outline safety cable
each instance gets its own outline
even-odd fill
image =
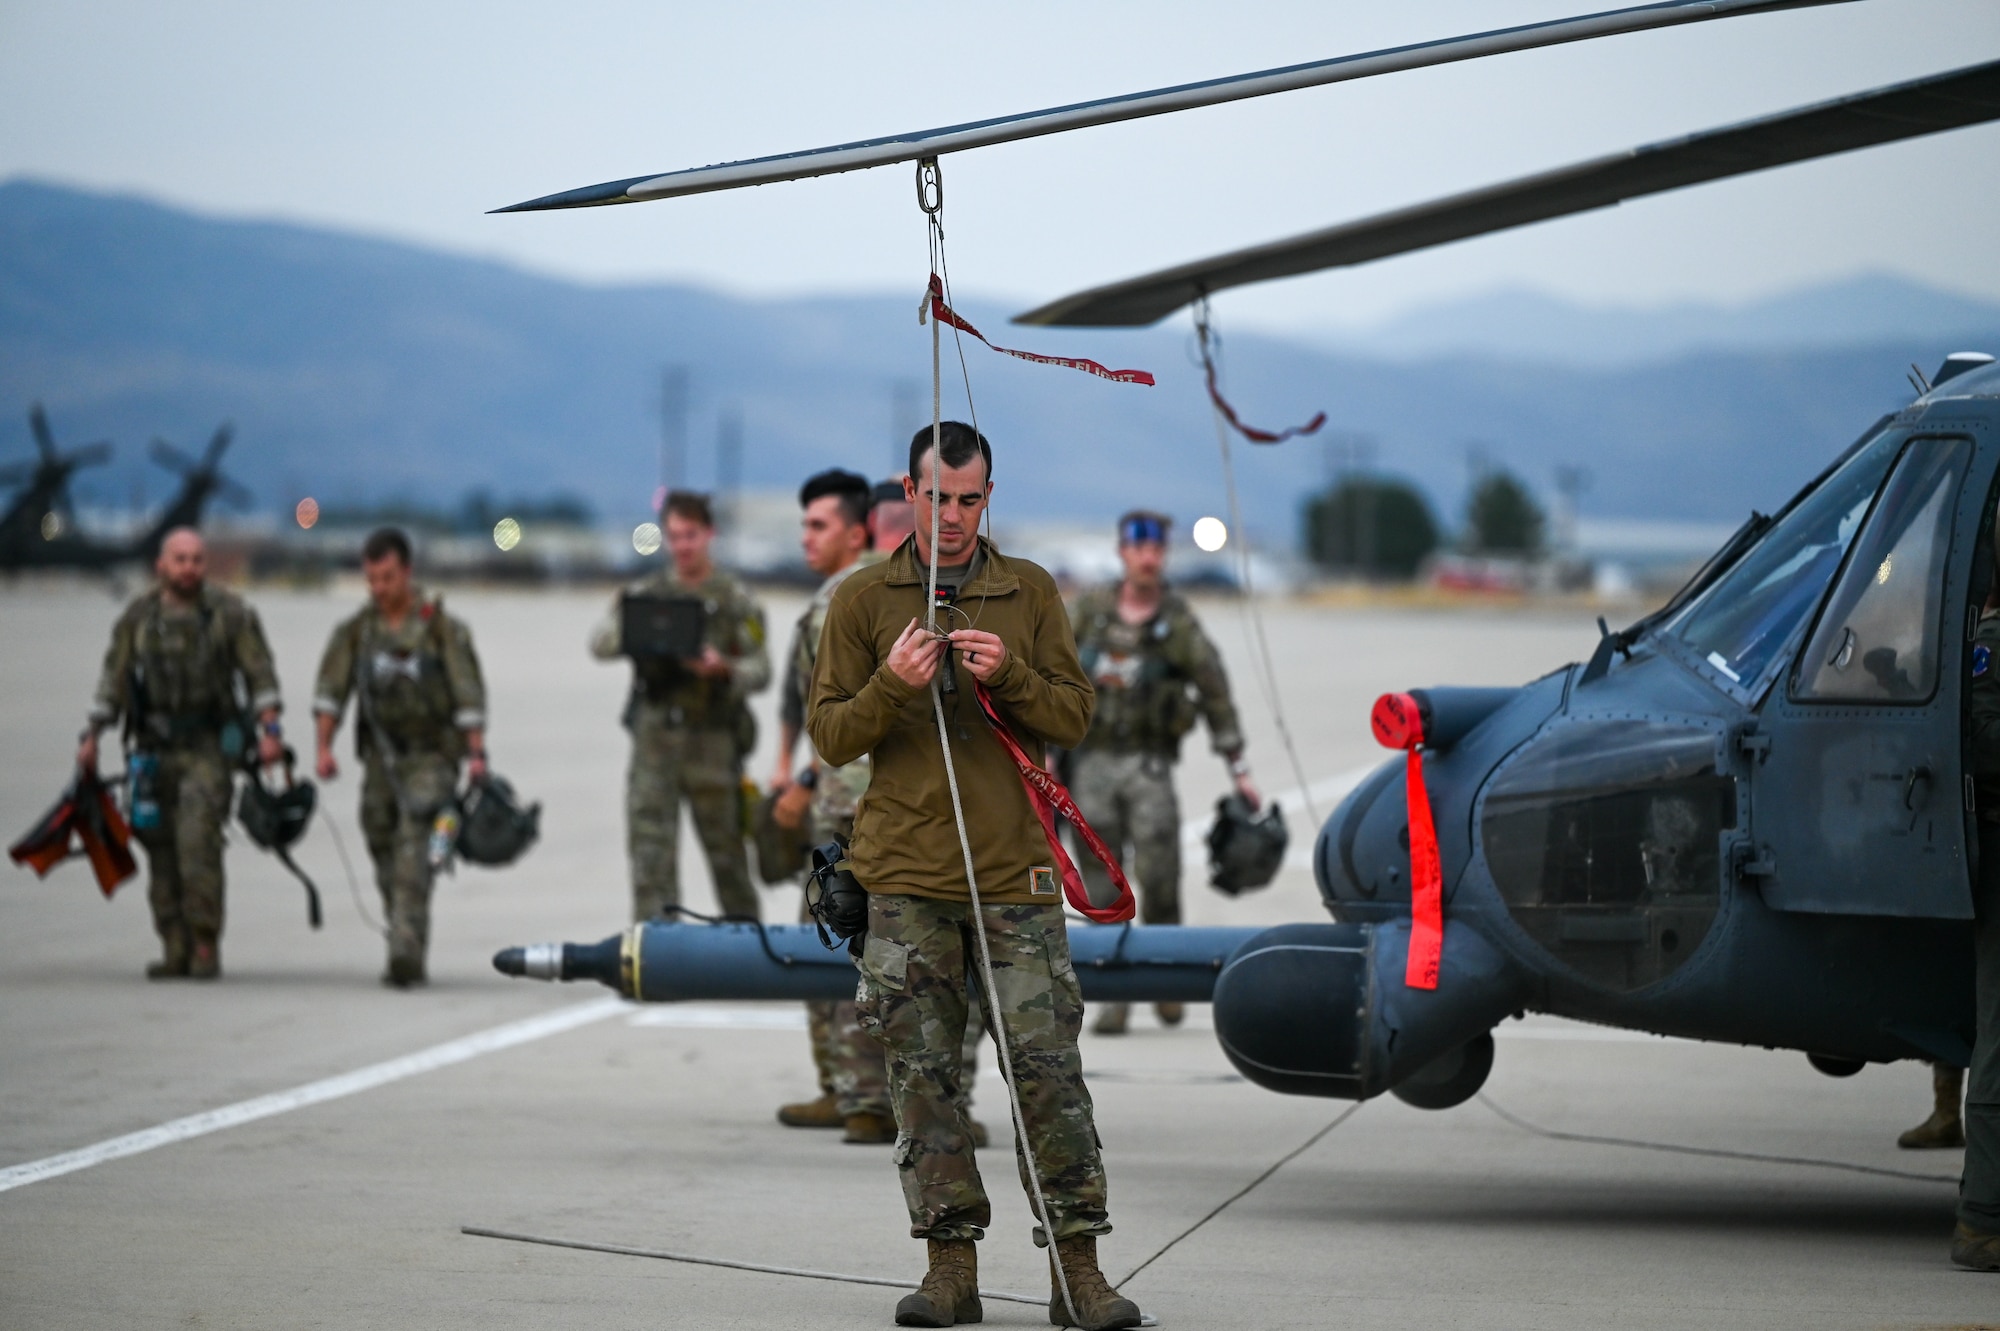
[[[755,929],[763,951],[774,964],[788,968],[799,964],[836,966],[845,969],[852,965],[844,952],[832,960],[822,960],[809,954],[803,957],[780,954],[771,946],[765,924],[759,917],[732,913],[706,914],[675,902],[660,907],[660,914],[685,917],[710,925],[734,924],[747,925]]]
[[[1476,1097],[1483,1105],[1508,1124],[1536,1136],[1562,1142],[1622,1147],[1666,1153],[1803,1167],[1814,1167],[1897,1179],[1958,1185],[1959,1177],[1893,1169],[1810,1157],[1800,1157],[1653,1142],[1637,1139],[1566,1132],[1542,1127],[1523,1119],[1501,1107],[1483,1092]]]
[[[1035,1213],[1048,1248],[1051,1271],[1071,1325],[1082,1325],[1062,1263],[1034,1152],[1028,1135],[990,951],[939,679],[934,672],[929,688],[968,887],[970,913],[999,1063],[1008,1097],[1024,1174],[1030,1184]],[[941,492],[941,336],[938,318],[930,319],[933,404],[931,431],[931,512],[925,626],[935,636],[937,632],[936,600]],[[944,279],[941,171],[936,158],[926,158],[917,165],[919,205],[926,214],[933,269]],[[977,437],[976,411],[972,406],[968,372],[966,380],[968,411]],[[948,649],[938,665],[948,672],[953,666]],[[959,355],[964,369],[962,344]]]
[[[1211,390],[1211,417],[1217,433],[1230,520],[1238,543],[1239,588],[1252,660],[1264,697],[1280,735],[1310,823],[1316,827],[1320,820],[1285,713],[1272,655],[1252,585],[1249,541],[1242,517],[1229,430],[1219,396]],[[1193,306],[1200,357],[1210,385],[1217,381],[1217,371],[1213,344],[1220,342],[1213,334],[1207,295],[1203,294]]]
[[[761,1273],[854,1284],[906,1289],[919,1289],[919,1282],[748,1262],[632,1246],[524,1234],[475,1226],[460,1226],[463,1235],[618,1255],[633,1256]],[[981,1298],[1041,1306],[1045,1301],[1035,1296],[1004,1291],[981,1289]]]
[[[1121,1288],[1170,1250],[1269,1179],[1284,1166],[1308,1150],[1355,1114],[1366,1102],[1356,1102],[1317,1130],[1301,1144],[1274,1162],[1243,1187],[1220,1203],[1149,1256],[1118,1282],[1113,1288]]]
[[[351,898],[359,916],[367,928],[385,938],[390,935],[386,924],[376,920],[366,906],[339,826],[327,813],[325,806],[321,803],[317,810],[319,817],[330,832],[348,884]]]

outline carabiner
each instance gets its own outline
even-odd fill
[[[916,181],[917,195],[921,211],[935,217],[942,209],[942,188],[941,171],[937,157],[927,157],[919,160],[917,164]]]

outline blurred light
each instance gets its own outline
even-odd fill
[[[295,518],[300,529],[311,529],[316,523],[320,515],[320,508],[315,499],[307,497],[299,501],[295,509]]]
[[[1204,516],[1194,523],[1191,530],[1191,536],[1196,546],[1205,552],[1213,553],[1222,549],[1226,543],[1228,536],[1226,525],[1218,518],[1211,516]]]
[[[52,541],[62,534],[63,522],[59,513],[51,511],[44,514],[40,524],[40,531],[42,538],[46,541]]]
[[[512,550],[521,542],[523,532],[520,524],[515,518],[505,517],[498,521],[493,530],[493,541],[502,552]]]
[[[633,549],[642,556],[649,556],[658,552],[662,545],[662,535],[661,528],[653,522],[643,522],[634,529],[632,536]]]

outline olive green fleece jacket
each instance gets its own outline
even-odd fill
[[[808,696],[807,730],[823,761],[837,766],[871,755],[874,774],[856,812],[849,858],[856,876],[869,891],[965,901],[969,894],[930,691],[909,686],[886,665],[890,650],[909,622],[923,616],[925,572],[911,538],[883,562],[853,574],[839,587],[829,608]],[[1087,734],[1095,699],[1093,687],[1081,668],[1065,606],[1049,573],[1031,562],[1007,558],[982,539],[983,557],[971,582],[959,591],[951,624],[997,634],[1008,650],[1001,668],[988,687],[997,710],[1030,759],[1040,762],[1046,745],[1073,747]],[[1024,789],[1016,764],[991,732],[973,695],[974,681],[954,652],[956,692],[943,700],[982,903],[1061,902],[1061,889],[1045,834]]]

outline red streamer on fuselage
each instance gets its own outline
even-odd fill
[[[1443,934],[1442,870],[1434,823],[1423,774],[1421,750],[1424,739],[1422,709],[1410,694],[1386,694],[1378,699],[1371,715],[1371,727],[1378,741],[1386,747],[1403,749],[1406,757],[1406,804],[1408,812],[1412,925],[1405,977],[1407,987],[1434,991],[1438,986]]]

